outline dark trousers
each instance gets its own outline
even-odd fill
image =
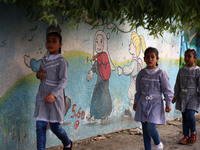
[[[153,140],[155,145],[156,145],[160,144],[160,140],[158,132],[156,128],[156,124],[154,123],[144,122],[146,123],[142,123],[143,134],[143,138],[144,142],[145,150],[151,150],[151,137]]]
[[[187,108],[185,112],[182,112],[182,118],[183,134],[184,136],[189,137],[190,132],[196,132],[196,125],[195,114],[195,110],[188,109]]]
[[[46,144],[46,136],[47,122],[43,121],[37,121],[36,124],[37,141],[37,150],[45,150]],[[67,146],[71,144],[70,140],[67,135],[65,131],[61,126],[60,123],[50,123],[50,127],[52,131],[62,142],[64,146]]]

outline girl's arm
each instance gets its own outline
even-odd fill
[[[134,111],[136,111],[137,105],[137,103],[134,103],[133,108]]]
[[[46,95],[43,100],[45,103],[53,103],[55,99],[55,96],[51,93],[47,95]]]
[[[180,71],[179,69],[178,73],[175,84],[174,89],[174,96],[172,100],[173,105],[176,101],[179,93],[180,83]]]
[[[166,106],[165,110],[166,112],[170,112],[171,110],[171,106]]]
[[[59,83],[55,89],[54,87],[54,90],[50,93],[52,94],[56,97],[61,94],[62,91],[63,93],[63,90],[65,87],[67,83],[67,79],[68,65],[67,61],[66,61],[64,58],[61,62],[58,74],[59,79]]]
[[[172,102],[173,105],[176,101],[176,97],[173,97]]]
[[[136,78],[136,92],[135,97],[134,104],[137,104],[141,94],[141,80],[142,76],[141,73],[142,75],[141,70],[138,74],[138,76]]]
[[[38,62],[41,62],[39,69],[38,71],[37,69],[36,75],[37,79],[41,79],[39,80],[41,81],[47,77],[44,75],[46,72],[43,67],[43,59],[42,59]]]
[[[40,82],[41,81],[47,77],[44,75],[46,72],[43,68],[44,67],[40,67],[40,69],[36,74],[36,76],[39,80],[40,78]]]
[[[171,105],[171,101],[173,97],[173,92],[169,82],[169,79],[165,71],[164,70],[161,74],[160,78],[161,84],[161,89],[164,96],[164,99],[166,103],[167,104],[165,105],[170,107]]]
[[[200,94],[200,68],[198,68],[198,72],[197,83],[198,86],[197,86],[199,94]],[[200,99],[199,100],[200,102]]]
[[[174,98],[173,98],[175,102],[177,98],[179,93],[180,85],[180,71],[179,69],[178,73],[175,84],[174,89]]]

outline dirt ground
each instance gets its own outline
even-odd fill
[[[141,129],[137,128],[135,129],[129,129],[123,130],[116,132],[111,133],[88,138],[82,140],[76,141],[74,141],[74,150],[127,150],[144,150],[143,142],[142,133]],[[182,132],[182,119],[180,118],[175,118],[175,119],[167,121],[167,125],[157,125],[157,127],[160,137],[161,141],[164,145],[164,150],[200,150],[200,134],[198,134],[197,138],[197,142],[195,144],[191,144],[185,145],[178,144],[178,140],[183,137]],[[196,121],[197,133],[199,133],[200,133],[200,114],[196,115]],[[55,147],[47,148],[47,150],[61,150],[63,146],[59,146]],[[154,149],[154,145],[152,140],[152,149]]]

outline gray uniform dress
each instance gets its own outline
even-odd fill
[[[60,54],[56,55],[49,55],[43,58],[41,65],[41,67],[43,67],[46,72],[45,76],[47,77],[40,83],[38,92],[36,97],[36,101],[34,117],[37,120],[50,122],[54,123],[57,122],[62,123],[64,119],[64,115],[66,111],[66,104],[64,92],[65,87],[67,83],[67,76],[68,64],[65,58]],[[56,98],[54,102],[50,104],[43,101],[45,95],[52,93],[55,97]]]
[[[166,73],[166,72],[159,68],[151,69],[147,69],[145,68],[140,71],[137,77],[136,82],[136,87],[135,102],[137,105],[135,116],[135,121],[146,122],[154,123],[159,124],[165,124],[165,112],[163,100],[162,95],[163,93],[166,103],[166,105],[169,106],[171,105],[171,101],[173,97],[173,93],[171,87],[169,83],[169,79]]]
[[[200,68],[196,66],[194,67],[188,67],[184,66],[184,67],[180,69],[177,76],[176,83],[174,89],[174,96],[177,100],[176,103],[176,109],[181,110],[179,111],[183,112],[187,109],[191,109],[196,111],[197,113],[198,111],[200,101],[199,98],[200,80]]]

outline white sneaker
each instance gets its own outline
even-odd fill
[[[155,145],[155,150],[163,150],[164,147],[161,141],[158,145]]]

